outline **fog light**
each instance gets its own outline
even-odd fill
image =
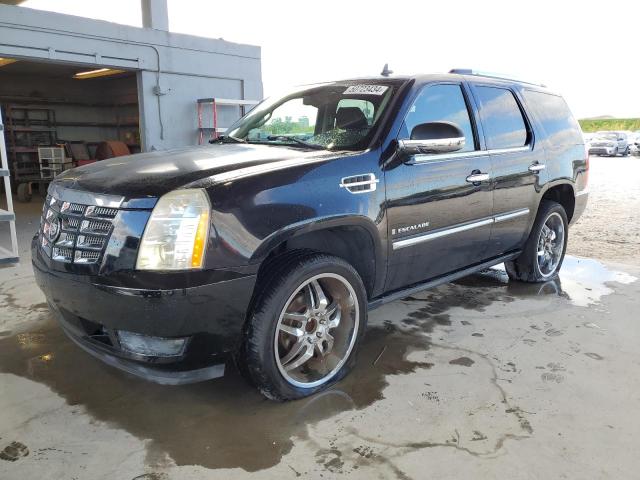
[[[149,356],[161,356],[165,357],[172,356],[178,356],[182,354],[186,345],[187,337],[177,338],[168,338],[149,336],[131,332],[123,331],[118,331],[118,335],[122,349],[128,352],[140,355]]]

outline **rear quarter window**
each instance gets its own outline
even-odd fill
[[[481,86],[477,86],[476,90],[478,99],[481,107],[480,114],[484,128],[487,144],[490,149],[516,148],[525,146],[529,137],[526,124],[519,106],[512,92],[505,88]]]
[[[527,105],[541,124],[547,137],[547,140],[552,144],[582,144],[583,140],[580,126],[573,116],[568,106],[563,98],[557,95],[529,90],[525,90],[523,93]]]

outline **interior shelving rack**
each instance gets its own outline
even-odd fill
[[[5,265],[18,263],[19,257],[17,237],[15,221],[15,214],[13,208],[12,194],[9,176],[10,174],[4,135],[4,125],[2,122],[2,115],[0,110],[0,177],[2,177],[4,182],[4,189],[6,197],[6,210],[0,208],[0,222],[9,222],[11,247],[7,248],[0,244],[0,265]]]
[[[5,128],[10,141],[11,164],[13,179],[17,182],[39,175],[38,147],[55,145],[57,141],[55,111],[49,108],[37,106],[26,106],[11,104],[6,108],[6,124]]]
[[[247,106],[256,106],[260,101],[253,100],[214,98],[205,98],[197,100],[198,130],[198,144],[205,144],[205,137],[208,137],[206,141],[217,138],[220,133],[224,133],[228,127],[220,127],[218,124],[218,112],[217,110],[219,106],[240,106],[240,117],[244,116],[246,111]],[[205,108],[211,108],[211,114],[212,124],[208,126],[204,126],[204,116]]]

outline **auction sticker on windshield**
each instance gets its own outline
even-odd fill
[[[388,88],[388,86],[380,85],[372,85],[361,84],[349,86],[343,93],[343,95],[350,94],[376,95],[382,95]]]

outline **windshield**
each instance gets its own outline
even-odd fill
[[[605,132],[600,132],[595,135],[596,140],[597,139],[604,140],[617,140],[618,138],[617,134],[613,133]]]
[[[225,136],[233,140],[239,140],[257,144],[287,145],[311,148],[335,150],[354,150],[367,148],[376,130],[379,126],[381,117],[400,84],[390,81],[368,80],[361,83],[343,82],[301,87],[286,94],[267,99],[227,130]]]

